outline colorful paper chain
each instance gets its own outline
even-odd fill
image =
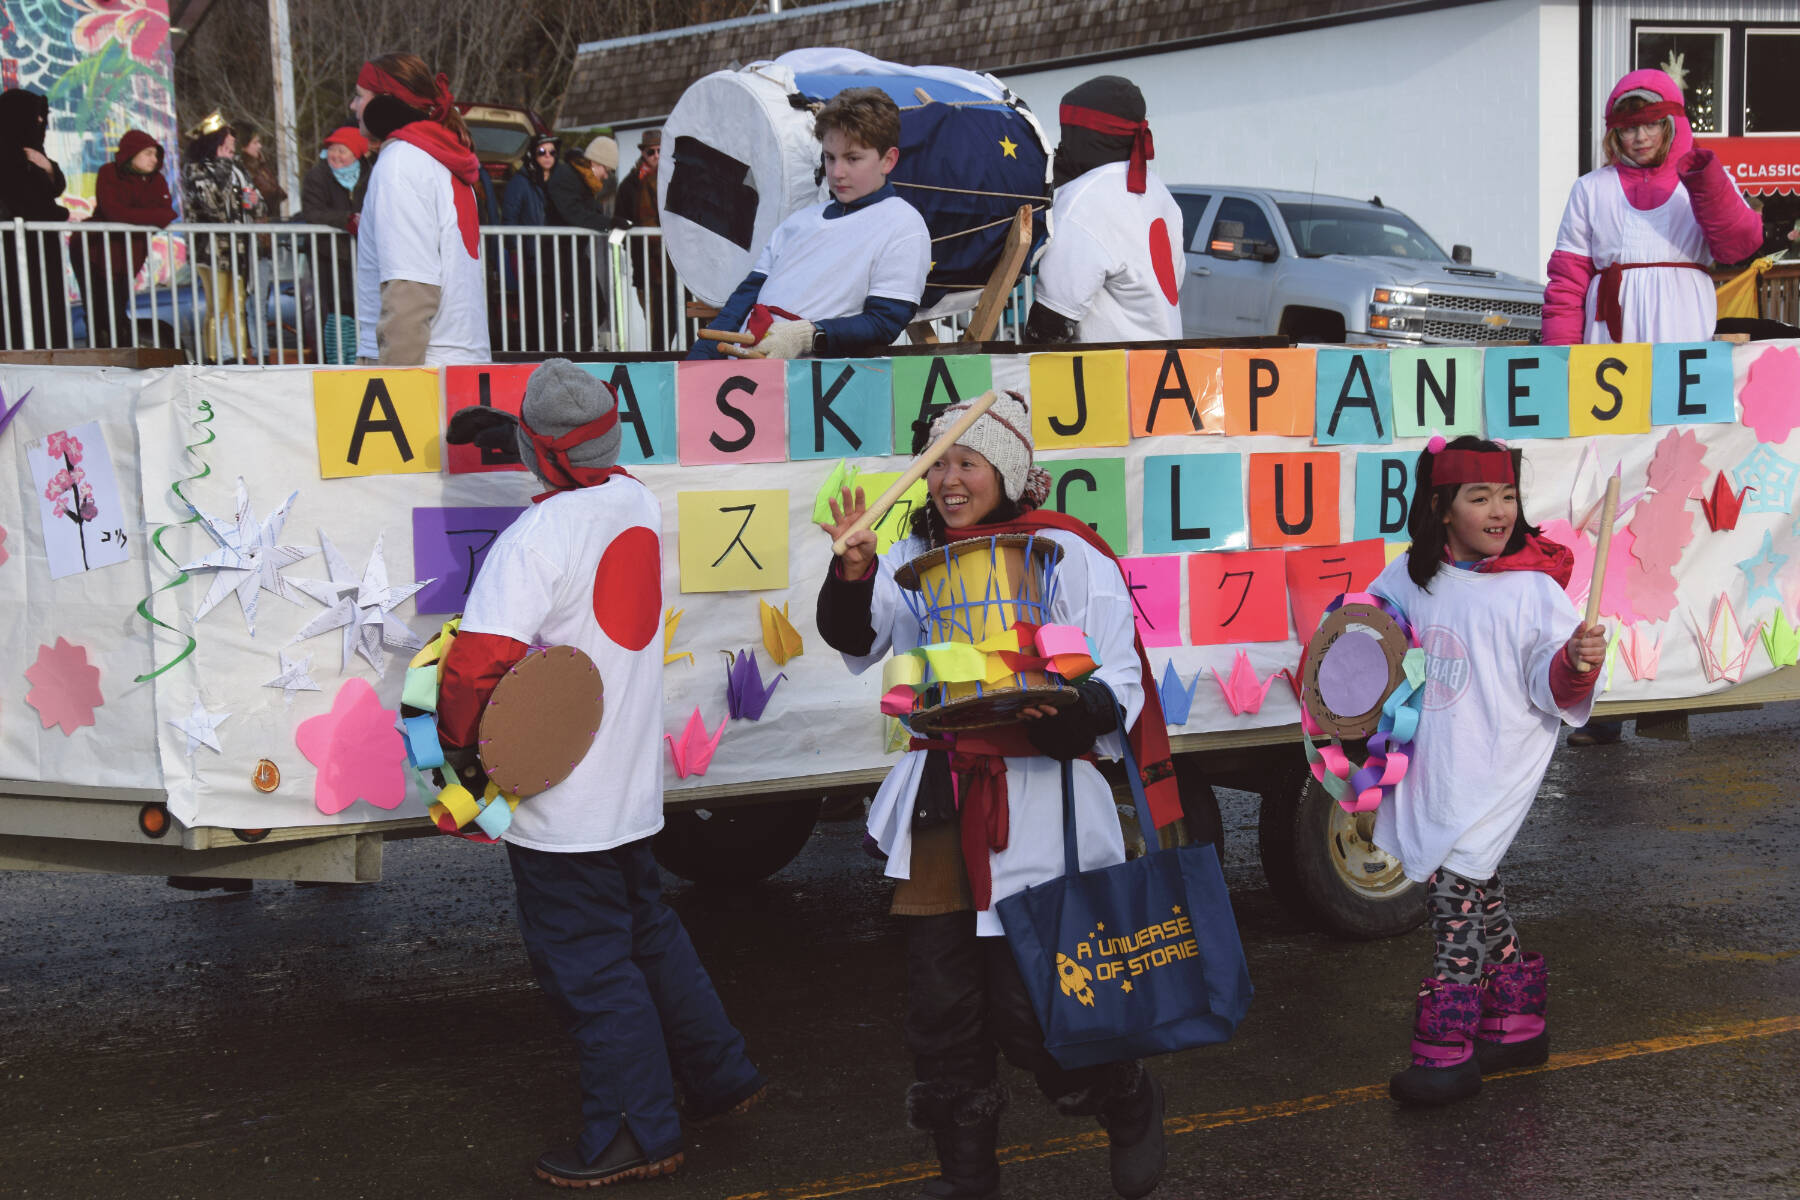
[[[943,642],[928,645],[891,657],[884,667],[881,712],[893,716],[909,716],[929,684],[977,682],[998,687],[1024,671],[1051,671],[1074,683],[1091,674],[1099,665],[1087,635],[1074,625],[1038,625],[1021,621],[978,643]]]
[[[181,490],[181,484],[194,482],[211,475],[210,466],[199,456],[198,450],[217,439],[217,434],[204,427],[215,418],[209,401],[201,400],[196,407],[198,415],[193,422],[205,436],[202,440],[185,446],[185,452],[201,465],[199,472],[171,482],[169,489],[191,515],[179,522],[159,525],[150,538],[151,545],[176,569],[176,576],[146,596],[136,607],[137,613],[148,622],[185,638],[187,644],[171,661],[133,679],[138,683],[148,682],[178,664],[196,649],[198,643],[194,637],[155,617],[148,608],[154,596],[184,583],[191,578],[162,544],[163,535],[174,526],[195,523],[201,519],[198,511]]]
[[[1376,731],[1367,739],[1368,758],[1360,767],[1352,762],[1335,736],[1322,748],[1313,739],[1325,736],[1305,704],[1301,705],[1303,744],[1312,774],[1343,809],[1351,814],[1375,810],[1409,769],[1422,707],[1425,664],[1424,653],[1414,629],[1397,607],[1371,592],[1341,594],[1327,606],[1321,619],[1348,603],[1373,606],[1392,618],[1406,638],[1409,647],[1402,659],[1403,677],[1383,703]]]
[[[402,697],[403,714],[398,726],[404,740],[409,764],[423,774],[445,765],[436,719],[442,661],[447,655],[460,626],[460,616],[444,623],[441,629],[410,662],[404,679]],[[503,792],[490,781],[479,799],[460,783],[453,780],[439,791],[429,810],[431,818],[441,831],[481,843],[494,844],[509,826],[521,799]],[[403,715],[406,708],[420,710],[416,715]]]

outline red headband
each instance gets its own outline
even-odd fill
[[[357,77],[355,85],[373,93],[389,95],[401,100],[412,107],[426,112],[433,121],[443,121],[454,106],[454,99],[448,87],[447,76],[440,72],[434,78],[435,96],[425,97],[414,93],[373,62],[365,62]]]
[[[1509,451],[1485,451],[1459,449],[1443,451],[1434,455],[1431,465],[1431,486],[1477,483],[1516,484],[1512,455]]]
[[[615,400],[615,407],[604,415],[555,438],[549,438],[534,431],[521,417],[520,426],[529,438],[543,470],[544,479],[554,487],[565,489],[585,486],[585,481],[575,473],[589,469],[576,467],[568,461],[567,451],[586,442],[603,436],[615,428],[620,418]]]
[[[1614,130],[1652,124],[1663,119],[1672,119],[1685,113],[1685,107],[1679,102],[1665,100],[1630,111],[1621,111],[1616,108],[1607,114],[1605,123],[1609,130]]]
[[[1063,103],[1059,111],[1059,122],[1065,126],[1072,126],[1114,136],[1127,136],[1132,138],[1128,174],[1128,190],[1140,195],[1146,191],[1146,162],[1154,157],[1153,139],[1147,120],[1133,121],[1102,111]]]

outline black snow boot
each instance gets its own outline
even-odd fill
[[[1156,1189],[1167,1162],[1163,1125],[1164,1099],[1162,1086],[1146,1068],[1136,1062],[1127,1064],[1119,1086],[1101,1107],[1096,1118],[1109,1135],[1111,1182],[1116,1193],[1125,1200],[1137,1200]]]
[[[996,1156],[999,1118],[1008,1096],[998,1080],[978,1089],[967,1089],[948,1081],[914,1083],[907,1094],[908,1121],[912,1127],[932,1134],[940,1165],[940,1176],[924,1185],[919,1194],[921,1200],[996,1200],[999,1196],[999,1165]]]

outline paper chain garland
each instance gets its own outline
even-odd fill
[[[1324,610],[1325,617],[1347,604],[1366,604],[1390,616],[1407,639],[1408,648],[1402,660],[1403,678],[1383,703],[1376,731],[1367,739],[1368,758],[1360,767],[1352,762],[1335,736],[1322,748],[1313,739],[1326,736],[1304,702],[1301,706],[1302,742],[1312,774],[1345,811],[1351,814],[1374,810],[1404,776],[1410,765],[1423,702],[1424,653],[1416,633],[1399,608],[1373,593],[1359,592],[1337,596]]]
[[[199,472],[171,482],[169,488],[190,515],[179,522],[160,524],[151,536],[150,543],[176,570],[176,576],[151,592],[136,607],[137,613],[148,622],[185,638],[187,644],[172,660],[144,674],[134,677],[134,682],[142,683],[150,681],[178,664],[196,649],[197,641],[194,637],[155,617],[148,607],[155,595],[186,583],[191,577],[163,545],[163,536],[173,527],[202,521],[201,515],[181,490],[181,484],[195,482],[211,475],[210,466],[198,455],[198,450],[217,439],[216,433],[204,427],[215,419],[210,401],[200,400],[195,408],[198,414],[193,423],[205,436],[201,441],[184,446],[185,452],[201,465]]]
[[[1006,684],[1019,672],[1049,670],[1074,683],[1092,673],[1099,666],[1085,632],[1072,625],[1038,625],[1023,620],[978,643],[944,642],[922,646],[890,658],[884,667],[881,711],[889,716],[908,717],[929,683],[979,682],[996,686]]]
[[[460,626],[460,616],[445,622],[440,630],[410,662],[403,684],[400,728],[406,747],[408,764],[423,774],[445,765],[436,719],[441,666]],[[440,830],[479,843],[495,844],[508,827],[521,799],[504,793],[490,781],[479,799],[452,778],[430,805],[429,815]]]

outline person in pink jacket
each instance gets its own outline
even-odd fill
[[[1648,69],[1627,73],[1612,90],[1606,107],[1605,166],[1579,178],[1573,186],[1547,269],[1549,278],[1542,313],[1542,341],[1547,344],[1706,341],[1713,337],[1717,301],[1707,267],[1714,262],[1734,263],[1752,255],[1762,244],[1761,218],[1751,210],[1712,151],[1695,147],[1680,88],[1662,70]]]

